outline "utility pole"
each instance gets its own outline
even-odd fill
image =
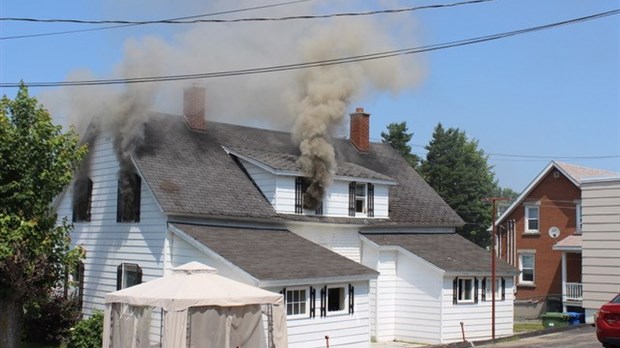
[[[496,197],[484,199],[492,202],[492,239],[491,262],[491,290],[492,294],[491,319],[491,325],[492,339],[495,339],[495,321],[496,281],[496,250],[495,252],[496,245],[495,241],[496,231],[496,201],[502,201],[509,200],[509,198],[499,198]]]

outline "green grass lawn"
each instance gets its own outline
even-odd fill
[[[534,331],[542,330],[545,328],[544,327],[541,321],[533,321],[531,322],[518,322],[514,324],[514,332],[515,334],[520,333]]]

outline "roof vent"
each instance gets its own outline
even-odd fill
[[[554,171],[553,174],[553,178],[557,179],[560,178],[560,172],[558,171]]]

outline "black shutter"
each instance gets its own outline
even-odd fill
[[[457,295],[458,297],[458,277],[455,277],[453,281],[453,304],[457,304],[458,299]]]
[[[354,286],[351,284],[349,284],[349,314],[354,314]]]
[[[315,210],[315,214],[318,215],[323,215],[323,202],[322,200],[319,204],[319,205]]]
[[[355,216],[356,208],[355,193],[356,195],[356,183],[352,181],[349,185],[349,216],[353,217]]]
[[[141,178],[138,174],[134,174],[134,189],[133,187],[134,199],[133,201],[134,205],[134,214],[133,221],[136,222],[140,222],[141,192]],[[141,274],[141,270],[139,272],[140,276]]]
[[[478,280],[475,276],[474,279],[474,303],[478,303],[478,295],[479,287]]]
[[[320,317],[326,317],[327,296],[327,288],[326,286],[321,289],[320,297],[321,295],[320,302]]]
[[[370,183],[368,183],[367,196],[367,207],[368,217],[374,217],[374,185]]]
[[[117,222],[121,222],[123,221],[124,201],[122,191],[122,181],[120,177],[117,183]]]
[[[295,179],[295,213],[298,214],[302,214],[303,212],[303,198],[302,200],[303,194],[302,190],[303,184],[303,180],[300,176]]]
[[[134,285],[141,284],[142,282],[142,277],[143,273],[141,267],[138,265],[136,265],[137,281],[138,282]]]
[[[505,299],[505,290],[506,286],[505,284],[505,280],[502,276],[501,281],[501,300],[504,301]]]
[[[279,293],[283,295],[284,302],[286,305],[287,299],[286,288],[282,288]]]
[[[123,264],[121,263],[117,268],[117,284],[116,289],[119,290],[122,288],[122,284],[123,268]]]
[[[316,290],[312,287],[310,287],[309,292],[309,318],[315,318],[316,308],[315,298],[316,296]]]
[[[482,280],[481,289],[482,287],[481,301],[483,301],[483,302],[487,300],[486,297],[486,285],[487,279],[485,276]]]
[[[88,198],[87,199],[87,204],[85,221],[91,222],[91,214],[92,200],[92,196],[93,184],[92,180],[88,179],[87,184],[88,184],[87,191]]]
[[[80,261],[81,262],[78,262],[77,270],[78,292],[78,309],[81,311],[83,303],[84,287],[84,278],[85,268],[84,263]]]

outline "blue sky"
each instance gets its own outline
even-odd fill
[[[371,138],[378,140],[387,123],[406,121],[414,136],[411,143],[415,153],[422,156],[437,123],[461,129],[487,153],[501,186],[520,191],[553,159],[574,164],[620,172],[620,15],[494,41],[402,57],[402,75],[413,74],[415,81],[396,88],[372,88],[351,98],[349,110],[362,105],[371,115]],[[313,24],[295,22],[266,24],[252,23],[233,25],[200,24],[208,28],[190,35],[193,26],[154,25],[29,38],[0,40],[0,82],[33,81],[62,81],[77,75],[98,78],[117,76],[124,60],[132,53],[146,65],[158,59],[157,55],[143,52],[166,52],[177,60],[163,60],[165,74],[184,73],[186,65],[198,70],[211,51],[216,62],[205,63],[203,72],[298,62],[299,55],[291,53],[297,37],[300,41],[316,27],[329,27],[329,20],[314,20]],[[406,48],[471,38],[556,22],[620,8],[620,1],[551,0],[547,1],[497,0],[484,3],[351,20],[360,23],[369,19],[384,34],[390,36],[390,48]],[[13,1],[1,0],[0,17],[144,20],[179,17],[282,1],[253,1],[232,4],[226,1],[212,1],[206,9],[201,1],[176,2],[155,0],[85,2],[81,1]],[[315,0],[303,3],[236,14],[235,17],[268,17],[406,7],[450,3],[455,1],[391,1],[369,2],[358,0],[337,1]],[[90,28],[96,26],[13,22],[1,21],[0,37]],[[273,91],[284,90],[291,72],[269,74],[258,81],[242,77],[204,81],[209,92],[227,84],[270,85]],[[159,96],[152,109],[180,113],[180,94]],[[177,57],[175,51],[188,47],[187,40],[209,40],[209,50],[197,50],[198,54]],[[49,88],[32,88],[30,93],[49,101],[55,95]],[[369,53],[385,48],[384,43],[369,38],[364,50]],[[15,88],[0,88],[0,94],[14,97]],[[227,102],[218,104],[219,113],[226,114]],[[333,32],[333,43],[337,44],[341,33]],[[250,124],[261,125],[260,114]],[[304,25],[306,31],[294,31]],[[131,66],[137,73],[143,68]],[[216,18],[233,18],[227,14]],[[225,100],[224,94],[214,94]]]

